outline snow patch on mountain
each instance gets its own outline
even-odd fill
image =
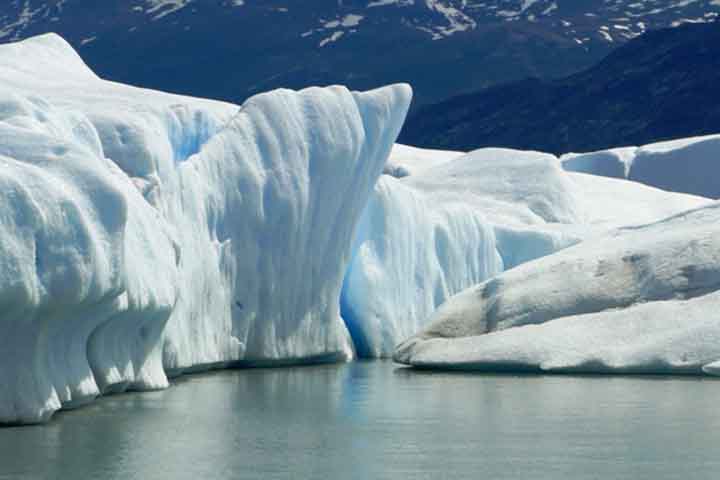
[[[5,16],[3,22],[0,26],[0,39],[7,37],[10,39],[17,39],[21,35],[22,31],[29,27],[35,18],[42,15],[48,15],[49,7],[45,5],[33,9],[29,0],[25,0],[15,18]]]
[[[192,0],[145,0],[149,7],[146,11],[148,14],[152,15],[153,20],[158,20],[177,11],[182,9],[191,3]]]
[[[459,8],[454,7],[450,2],[445,2],[438,0],[425,0],[426,6],[432,11],[439,13],[444,16],[449,25],[441,26],[428,27],[433,33],[433,39],[436,40],[453,35],[454,33],[461,32],[473,29],[477,27],[476,21],[464,12],[462,8],[466,6],[464,1]]]
[[[415,2],[415,0],[376,0],[368,3],[367,8],[381,7],[386,6],[395,5],[400,7],[413,5]]]
[[[338,40],[344,35],[344,31],[336,31],[328,37],[325,38],[320,41],[318,45],[321,48],[325,46],[330,43],[332,43]]]

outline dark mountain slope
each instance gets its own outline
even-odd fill
[[[414,105],[433,104],[458,94],[531,76],[555,79],[593,65],[613,49],[645,31],[687,21],[712,21],[720,15],[720,4],[715,0],[514,0],[234,0],[3,0],[0,4],[0,41],[10,41],[53,30],[69,40],[99,76],[132,84],[238,102],[255,93],[279,87],[299,88],[316,84],[341,83],[360,90],[398,81],[412,82],[416,93]]]
[[[720,132],[720,24],[694,24],[649,32],[629,42],[612,53],[594,67],[560,80],[529,79],[460,96],[422,109],[409,120],[400,141],[420,146],[449,149],[469,150],[485,146],[500,146],[562,153],[570,151],[587,151],[623,145],[638,145],[661,140]]]

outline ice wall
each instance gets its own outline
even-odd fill
[[[190,246],[181,263],[186,289],[203,291],[202,295],[182,297],[169,325],[164,364],[171,369],[238,360],[250,364],[286,362],[302,359],[349,359],[352,355],[352,345],[339,312],[339,295],[356,224],[402,124],[410,99],[410,89],[403,85],[361,94],[352,94],[343,88],[311,89],[302,92],[278,91],[253,97],[223,131],[211,139],[199,154],[180,167],[182,211],[174,222],[184,232],[185,244]],[[194,335],[201,324],[203,335]]]
[[[353,337],[359,355],[367,357],[389,357],[395,346],[425,325],[433,311],[453,295],[508,269],[550,254],[621,225],[648,223],[676,213],[708,203],[709,199],[666,192],[632,182],[563,171],[557,158],[549,154],[501,149],[483,149],[447,160],[440,151],[438,166],[418,170],[400,179],[385,176],[379,182],[363,216],[354,247],[355,253],[346,276],[341,298],[342,312]],[[407,154],[402,150],[392,154],[389,163],[399,163],[392,156]],[[425,158],[412,149],[417,158]]]
[[[342,293],[342,314],[352,334],[358,355],[365,357],[390,356],[396,344],[419,329],[427,317],[452,294],[502,271],[502,261],[497,251],[494,233],[481,212],[461,203],[434,204],[422,193],[406,186],[392,177],[384,176],[378,183],[362,218],[357,234],[354,258],[346,275]]]
[[[42,422],[63,405],[69,408],[91,401],[106,385],[123,383],[125,388],[158,388],[168,384],[161,363],[160,336],[177,297],[174,241],[161,218],[154,214],[128,177],[101,154],[102,150],[92,124],[79,113],[60,111],[39,98],[26,98],[3,89],[0,93],[0,184],[0,383],[0,422]]]
[[[514,265],[549,253],[578,241],[578,236],[547,228],[548,222],[578,221],[573,185],[555,157],[544,154],[497,149],[486,149],[448,160],[442,151],[437,166],[422,168],[401,179],[385,176],[379,181],[364,213],[355,242],[355,253],[345,278],[341,300],[343,316],[352,334],[358,354],[365,357],[389,357],[395,345],[422,327],[432,312],[455,293],[489,278]]]
[[[340,87],[272,92],[252,98],[241,107],[129,87],[98,79],[61,38],[48,35],[0,47],[0,158],[3,164],[0,220],[0,423],[44,422],[56,409],[79,406],[106,392],[165,387],[169,373],[236,363],[255,364],[347,359],[352,355],[352,344],[339,312],[339,294],[350,253],[354,229],[404,120],[412,94],[408,85],[399,85],[357,94]]]

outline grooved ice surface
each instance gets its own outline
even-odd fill
[[[269,92],[249,99],[242,107],[134,88],[98,79],[61,37],[47,35],[0,47],[0,341],[0,423],[44,422],[56,409],[78,406],[105,392],[166,387],[166,371],[173,373],[234,362],[279,363],[349,358],[352,354],[351,339],[339,314],[339,295],[356,225],[403,122],[412,95],[408,85],[396,85],[365,93],[353,93],[341,87]]]
[[[343,286],[342,314],[352,334],[359,355],[368,357],[391,356],[394,346],[424,326],[433,311],[453,295],[498,273],[596,236],[621,225],[647,223],[710,202],[704,198],[666,192],[637,183],[563,171],[559,160],[551,154],[490,148],[448,158],[448,153],[396,147],[389,161],[391,165],[406,164],[425,168],[408,168],[409,175],[400,178],[382,177],[364,213],[355,242],[355,253]]]

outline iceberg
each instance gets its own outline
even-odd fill
[[[714,315],[720,305],[720,203],[712,203],[647,225],[622,228],[505,272],[452,298],[436,311],[426,328],[400,345],[395,352],[395,361],[420,367],[490,370],[519,369],[554,372],[691,373],[717,373],[720,359],[720,323]]]
[[[450,159],[440,158],[438,166],[422,169],[399,179],[385,176],[380,179],[361,220],[355,242],[353,259],[346,275],[341,298],[342,314],[352,335],[358,355],[362,357],[390,357],[397,344],[419,330],[437,308],[453,295],[513,267],[553,253],[622,225],[647,223],[711,202],[704,198],[667,192],[632,182],[563,171],[558,158],[545,153],[488,148]]]
[[[601,368],[717,373],[720,360],[709,340],[717,334],[704,312],[714,300],[714,206],[709,199],[666,191],[624,180],[641,162],[635,150],[619,160],[630,172],[610,178],[569,171],[553,154],[487,148],[470,153],[423,150],[394,144],[409,108],[412,90],[402,83],[359,94],[340,86],[267,92],[253,97],[240,106],[137,88],[99,79],[63,39],[51,34],[0,46],[0,393],[0,423],[46,422],[58,409],[79,407],[106,393],[166,388],[169,376],[210,368],[307,363],[393,355],[400,361],[423,366],[472,366],[522,365],[532,369]],[[570,357],[556,342],[571,337],[581,348]],[[676,319],[679,308],[688,311],[688,324]],[[670,153],[686,148],[674,143]],[[397,350],[395,346],[420,330]]]
[[[709,135],[650,144],[642,147],[628,147],[581,154],[568,154],[560,157],[566,170],[627,179],[670,191],[687,193],[716,199],[720,197],[720,186],[713,176],[706,173],[716,170],[720,156],[720,135]]]
[[[172,223],[181,226],[188,255],[179,268],[184,275],[182,291],[200,290],[198,295],[182,295],[169,324],[163,364],[172,371],[220,362],[237,361],[248,364],[350,359],[353,354],[351,341],[340,314],[338,301],[357,223],[402,124],[410,101],[410,88],[401,85],[365,93],[351,93],[343,88],[311,89],[300,92],[278,91],[251,98],[228,126],[208,141],[200,152],[180,168],[180,205]],[[200,324],[204,335],[196,335]]]
[[[359,94],[341,87],[313,88],[298,92],[280,90],[256,96],[239,106],[141,89],[102,80],[95,75],[65,41],[53,34],[0,46],[0,183],[0,409],[0,423],[33,423],[45,421],[58,409],[80,406],[107,392],[165,388],[168,376],[215,366],[273,364],[349,359],[354,347],[340,313],[339,298],[357,224],[407,114],[412,92],[407,85],[395,85]]]

